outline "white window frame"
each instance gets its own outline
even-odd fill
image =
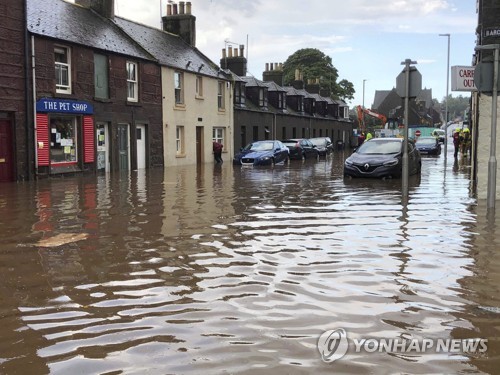
[[[176,126],[176,155],[178,156],[182,156],[185,154],[184,149],[184,126]]]
[[[225,82],[223,81],[218,81],[218,90],[217,94],[218,108],[219,111],[224,111],[225,109]]]
[[[221,144],[224,144],[225,136],[225,130],[227,130],[223,127],[214,127],[213,130],[212,136],[212,140],[213,142],[217,142]]]
[[[71,94],[71,57],[70,48],[56,45],[54,48],[55,74],[56,84],[56,93]],[[56,61],[56,54],[64,56],[66,61]],[[63,81],[63,72],[65,72],[67,76],[67,81],[65,84]]]
[[[127,101],[134,102],[138,102],[138,65],[136,62],[126,61],[127,81]],[[133,69],[130,68],[133,67]]]
[[[175,105],[184,105],[184,77],[182,72],[175,71],[174,74],[174,95]]]
[[[198,75],[196,77],[196,97],[201,98],[203,97],[203,77]]]

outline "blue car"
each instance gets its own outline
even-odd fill
[[[281,162],[288,163],[289,159],[289,150],[283,143],[277,140],[268,140],[264,141],[257,141],[249,144],[240,151],[233,159],[233,164],[247,166],[273,165]]]
[[[441,153],[441,145],[439,139],[435,137],[431,136],[432,137],[419,137],[415,143],[415,147],[419,150],[420,154],[436,155],[440,155]]]

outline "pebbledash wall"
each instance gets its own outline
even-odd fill
[[[483,94],[479,97],[478,114],[478,129],[477,152],[477,175],[476,179],[477,183],[477,198],[481,201],[487,199],[488,175],[488,163],[490,155],[491,126],[492,106],[492,98]],[[500,197],[500,164],[498,160],[500,156],[500,136],[498,126],[497,127],[496,157],[497,159],[497,170],[496,193],[497,201]],[[497,118],[499,120],[500,112],[497,110]],[[500,100],[497,105],[498,110],[500,107]]]
[[[477,138],[474,144],[476,149],[475,156],[476,160],[473,166],[474,170],[476,191],[479,204],[484,203],[487,198],[488,180],[488,164],[490,156],[491,124],[492,116],[496,115],[497,121],[497,128],[496,153],[497,163],[496,196],[497,200],[500,199],[500,163],[497,162],[500,157],[500,132],[498,128],[500,121],[499,117],[500,101],[497,104],[497,114],[492,114],[492,95],[478,94],[473,94],[473,118],[477,123]],[[478,20],[477,34],[478,45],[500,44],[500,3],[496,0],[477,0]],[[491,59],[492,51],[477,51],[476,54],[477,63],[484,59]]]

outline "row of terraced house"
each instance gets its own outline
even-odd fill
[[[3,21],[0,27],[0,43],[3,52],[0,56],[0,181],[31,180],[35,178],[88,172],[132,170],[136,169],[213,162],[212,142],[216,140],[224,145],[223,159],[230,160],[236,151],[248,142],[261,139],[326,136],[335,141],[348,143],[353,124],[348,117],[348,107],[343,101],[333,100],[320,91],[317,82],[304,83],[298,71],[293,86],[284,86],[282,64],[267,64],[261,81],[247,75],[244,47],[223,49],[219,66],[196,48],[196,25],[190,2],[169,3],[162,19],[162,30],[116,16],[113,0],[76,0],[72,3],[61,0],[4,0],[0,9]]]

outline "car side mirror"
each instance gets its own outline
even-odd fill
[[[313,148],[317,148],[317,146],[315,145],[312,146]]]

